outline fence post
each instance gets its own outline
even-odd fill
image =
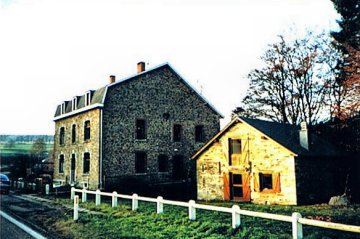
[[[303,234],[302,225],[303,224],[299,223],[299,219],[302,218],[301,214],[296,212],[295,211],[292,215],[292,231],[293,239],[301,239],[303,238]]]
[[[73,200],[75,195],[75,188],[73,187],[71,187],[71,200]]]
[[[101,198],[100,191],[98,188],[96,191],[96,201],[95,199],[96,203],[96,207],[97,206],[101,204]]]
[[[196,203],[195,202],[194,200],[190,200],[189,203],[189,219],[192,220],[196,220],[196,208],[194,207]]]
[[[87,200],[86,190],[84,187],[82,190],[82,202],[86,202]]]
[[[234,229],[238,228],[241,224],[240,209],[241,208],[237,205],[233,205],[232,208],[232,228]]]
[[[49,195],[50,190],[50,186],[51,185],[47,184],[45,186],[45,194],[48,195]]]
[[[163,201],[162,203],[163,197],[159,196],[157,198],[157,214],[163,213]]]
[[[132,197],[132,210],[134,211],[138,209],[138,195],[137,194],[133,194]]]
[[[118,192],[114,191],[112,197],[112,207],[116,207],[118,203],[117,193]]]
[[[79,197],[77,194],[74,198],[74,213],[73,217],[74,221],[78,220],[78,216],[79,202]]]

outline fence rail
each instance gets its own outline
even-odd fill
[[[119,194],[116,192],[111,193],[107,192],[101,192],[100,190],[90,191],[85,189],[79,189],[71,188],[71,199],[74,200],[74,220],[77,220],[78,216],[78,196],[74,195],[78,192],[82,194],[82,202],[86,202],[87,198],[86,194],[94,194],[96,205],[100,205],[101,201],[101,196],[107,196],[112,197],[112,207],[116,207],[118,198],[127,199],[132,200],[132,210],[138,210],[138,201],[143,201],[156,203],[157,213],[163,213],[163,205],[172,205],[176,206],[187,207],[190,220],[196,220],[196,209],[207,210],[229,213],[232,215],[232,228],[237,229],[241,224],[241,215],[264,218],[292,223],[292,235],[294,239],[303,239],[303,232],[302,225],[306,225],[325,228],[358,233],[360,233],[360,226],[342,224],[338,223],[326,222],[317,220],[302,218],[300,213],[295,212],[290,216],[244,210],[240,209],[239,205],[234,205],[230,208],[210,205],[198,204],[193,200],[186,202],[166,200],[160,196],[156,198],[143,197],[136,194],[130,195]]]

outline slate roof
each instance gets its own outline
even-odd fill
[[[90,105],[101,104],[103,103],[103,101],[106,91],[106,86],[99,89],[90,91],[91,95],[92,95]],[[76,96],[77,98],[77,105],[76,109],[79,110],[83,109],[85,106],[85,94],[80,96]],[[65,101],[65,114],[73,112],[72,111],[72,99],[68,101]],[[57,106],[55,114],[55,117],[61,116],[61,104]]]
[[[342,152],[335,146],[329,142],[314,134],[309,133],[309,150],[303,148],[300,144],[299,134],[300,126],[280,123],[256,119],[252,119],[244,117],[238,117],[234,119],[226,126],[205,145],[198,152],[194,154],[193,159],[197,158],[203,151],[211,145],[213,141],[220,137],[225,133],[238,122],[244,122],[253,127],[286,148],[291,151],[295,154],[299,156],[311,156],[328,157],[332,157],[341,156]]]
[[[139,76],[153,71],[162,69],[164,67],[168,67],[174,74],[178,76],[180,80],[211,109],[216,114],[223,118],[222,114],[217,111],[213,105],[209,101],[205,99],[205,97],[198,93],[193,86],[186,81],[173,67],[171,67],[169,63],[165,63],[160,65],[142,72],[123,79],[107,85],[97,90],[91,92],[92,94],[90,106],[102,107],[106,96],[107,88],[115,85],[122,84],[131,80],[135,80]],[[61,114],[61,104],[57,106],[55,114],[55,121],[63,118],[62,115],[64,116],[64,118],[81,112],[86,111],[85,104],[85,95],[78,96],[77,103],[77,108],[73,113],[72,108],[72,99],[68,101],[65,101],[65,113],[66,114]]]

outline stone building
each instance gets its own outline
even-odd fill
[[[94,91],[87,91],[84,95],[75,97],[71,101],[66,101],[57,107],[55,117],[55,164],[54,181],[60,183],[72,183],[81,187],[115,189],[126,192],[132,186],[141,184],[146,187],[163,184],[171,184],[177,182],[195,182],[195,163],[189,158],[206,142],[219,131],[219,119],[222,117],[215,108],[198,93],[167,63],[145,71],[145,64],[141,61],[138,65],[138,74],[117,82],[114,76],[110,76],[110,83],[104,87]]]
[[[236,117],[230,123],[199,150],[192,158],[197,162],[197,194],[199,200],[231,200],[264,204],[271,204],[294,205],[308,203],[327,202],[331,196],[344,194],[346,179],[346,168],[343,164],[339,164],[341,157],[335,147],[313,134],[309,134],[306,125],[302,125],[301,130],[297,126],[241,117]]]

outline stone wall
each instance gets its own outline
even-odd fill
[[[55,122],[54,154],[55,158],[54,163],[54,181],[63,182],[69,182],[70,178],[71,156],[75,153],[76,163],[75,183],[81,187],[85,184],[91,189],[97,189],[99,186],[99,168],[100,124],[100,109],[94,109],[89,111],[62,119]],[[85,152],[90,152],[90,174],[83,174],[83,156]],[[91,136],[90,140],[84,141],[84,122],[90,119],[91,131]],[[59,145],[59,133],[61,127],[65,127],[65,145]],[[59,158],[62,153],[64,156],[64,173],[59,173]],[[72,125],[76,124],[76,142],[72,144]]]
[[[262,133],[245,123],[236,123],[231,127],[207,149],[197,158],[197,191],[199,200],[224,200],[224,182],[223,175],[229,175],[230,172],[237,173],[250,174],[249,184],[251,193],[250,198],[252,203],[267,204],[279,204],[288,205],[297,204],[296,197],[296,183],[295,176],[294,155],[289,151],[271,139],[265,137]],[[260,192],[254,189],[257,180],[256,176],[259,172],[268,173],[280,173],[280,192]],[[242,149],[241,159],[242,163],[240,166],[229,166],[229,155],[228,138],[241,139]]]
[[[178,155],[183,155],[184,171],[184,179],[190,178],[195,182],[195,162],[189,160],[192,155],[208,140],[218,132],[220,116],[216,113],[188,87],[182,82],[178,75],[173,72],[168,66],[164,66],[159,69],[141,74],[134,79],[113,85],[108,88],[104,109],[103,122],[103,148],[104,152],[103,165],[106,184],[115,184],[117,180],[125,175],[134,175],[150,184],[173,182],[173,156]],[[147,167],[146,174],[135,174],[135,151],[143,151],[147,153]],[[147,138],[143,140],[135,140],[135,125],[136,119],[146,119]],[[166,155],[169,159],[167,172],[158,172],[158,157],[161,153]],[[173,124],[181,124],[183,129],[181,142],[174,142],[172,138]],[[195,125],[203,125],[205,130],[205,142],[195,142]],[[195,192],[195,184],[193,188]]]

